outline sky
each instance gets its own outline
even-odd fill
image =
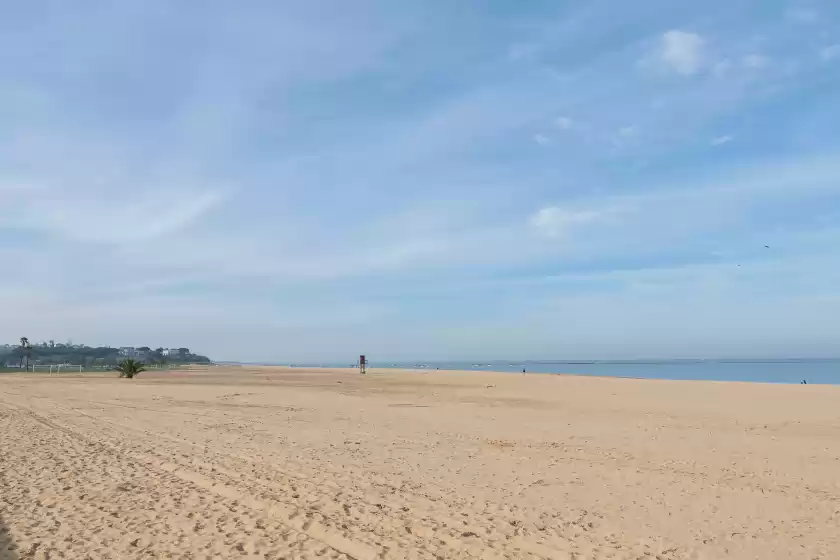
[[[840,13],[835,0],[585,1],[300,1],[144,0],[75,2],[32,0],[0,4],[0,339],[69,340],[95,345],[185,346],[219,360],[295,362],[352,361],[362,352],[377,360],[840,356]]]

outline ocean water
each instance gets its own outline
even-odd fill
[[[674,360],[652,361],[535,361],[515,362],[509,361],[471,362],[370,362],[368,368],[389,368],[494,371],[521,373],[523,368],[529,373],[561,373],[612,377],[687,380],[736,381],[797,384],[804,380],[811,384],[840,384],[840,359],[786,360]],[[298,367],[347,367],[352,364],[277,364]]]

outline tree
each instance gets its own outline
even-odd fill
[[[144,364],[131,358],[126,358],[118,363],[116,368],[119,372],[121,377],[132,379],[140,373],[145,371]]]
[[[27,337],[21,337],[20,340],[21,353],[22,357],[21,364],[24,369],[28,369],[31,353],[31,344]]]

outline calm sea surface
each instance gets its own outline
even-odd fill
[[[799,383],[804,379],[810,384],[840,384],[840,359],[828,360],[779,360],[775,361],[717,360],[633,361],[606,361],[584,362],[537,361],[513,362],[504,361],[482,362],[371,362],[369,368],[390,368],[493,371],[512,372],[521,372],[523,367],[530,373],[568,373],[598,376],[682,380],[705,380],[783,383]],[[274,364],[299,367],[347,367],[352,364],[325,363],[293,364]]]

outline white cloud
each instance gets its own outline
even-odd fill
[[[820,58],[825,61],[831,61],[840,58],[840,44],[835,44],[824,48],[820,52]]]
[[[568,117],[558,117],[554,122],[555,126],[562,130],[568,130],[573,127],[574,123],[572,119]]]
[[[705,40],[698,34],[676,30],[672,30],[663,34],[661,56],[663,61],[678,73],[685,75],[692,75],[697,73],[702,67],[704,63],[704,56],[703,51]]]
[[[547,136],[542,134],[536,134],[533,136],[533,140],[538,144],[542,146],[545,146],[551,143],[551,139]]]
[[[611,142],[614,148],[620,148],[632,145],[639,140],[639,130],[637,126],[633,125],[628,125],[620,128],[612,135]]]
[[[718,146],[726,144],[730,142],[734,139],[731,135],[725,135],[714,138],[711,142],[711,146]]]
[[[732,68],[733,64],[729,59],[724,59],[714,64],[712,71],[715,76],[721,77],[727,75]]]
[[[627,126],[623,127],[618,130],[618,134],[620,137],[627,138],[632,137],[636,135],[638,131],[636,127],[631,125],[632,126]]]
[[[601,216],[601,212],[589,211],[576,211],[568,210],[554,206],[542,208],[530,217],[530,225],[541,234],[551,237],[558,237],[566,233],[572,228],[576,226],[594,221]]]
[[[770,64],[770,60],[768,57],[758,54],[749,54],[743,58],[743,64],[746,68],[753,69],[760,69],[766,67]]]

